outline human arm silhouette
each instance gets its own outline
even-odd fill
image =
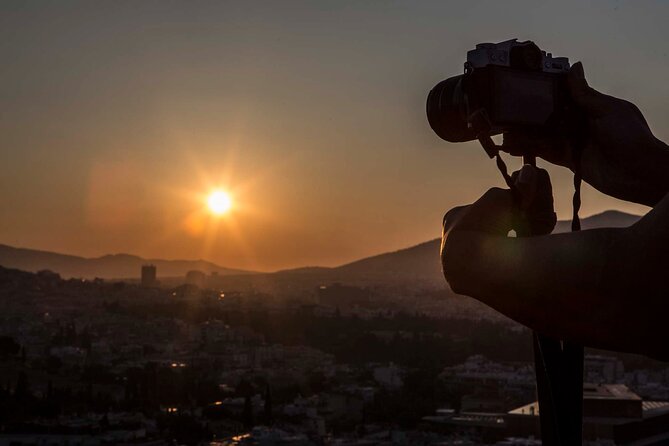
[[[471,296],[543,334],[593,347],[639,353],[669,361],[669,345],[658,333],[658,328],[664,326],[669,312],[669,283],[663,275],[669,266],[669,153],[666,145],[654,137],[640,111],[632,103],[598,93],[586,84],[580,64],[576,64],[569,75],[570,94],[588,119],[588,139],[581,156],[581,170],[584,179],[600,191],[616,197],[656,207],[630,228],[586,230],[574,233],[518,238],[507,237],[508,232],[518,227],[519,211],[509,190],[491,189],[473,205],[453,209],[445,217],[441,253],[444,275],[455,292]],[[534,148],[533,154],[554,163],[575,170],[574,151],[565,141],[548,141],[525,135],[505,135],[504,145],[509,152]],[[533,175],[535,191],[546,187],[547,176]],[[541,198],[527,188],[522,194],[524,203]]]
[[[514,228],[519,214],[509,190],[492,189],[472,205],[450,212],[445,220],[441,254],[444,274],[454,292],[474,297],[513,319],[543,334],[599,348],[639,353],[662,359],[669,359],[669,346],[657,330],[665,325],[669,311],[668,286],[664,273],[669,267],[669,196],[664,198],[654,209],[630,228],[596,229],[570,233],[521,238],[507,237],[508,232]]]
[[[630,102],[601,93],[589,86],[585,78],[582,64],[579,62],[573,65],[568,75],[568,84],[569,95],[575,105],[584,115],[587,137],[580,157],[567,138],[544,137],[540,134],[522,133],[505,133],[502,149],[512,154],[532,154],[552,163],[575,170],[578,155],[581,173],[585,181],[601,192],[620,199],[653,206],[659,202],[669,190],[669,149],[665,143],[655,137],[638,107]]]

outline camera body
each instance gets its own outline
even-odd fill
[[[439,137],[450,142],[462,142],[476,139],[482,133],[493,135],[515,130],[552,132],[558,130],[565,122],[568,103],[566,76],[569,70],[569,60],[564,57],[554,57],[530,41],[520,42],[514,39],[495,44],[489,43],[478,44],[475,49],[468,51],[465,66],[465,74],[449,78],[436,85],[429,93],[426,108],[429,124]]]

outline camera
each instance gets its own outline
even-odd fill
[[[516,130],[525,131],[558,131],[565,122],[568,105],[567,80],[569,61],[564,57],[554,57],[542,50],[532,41],[519,42],[516,38],[495,44],[491,43],[479,43],[475,49],[468,51],[464,74],[441,81],[429,93],[426,106],[427,117],[431,127],[439,137],[450,142],[462,142],[478,139],[482,134],[488,136]]]

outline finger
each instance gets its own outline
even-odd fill
[[[518,186],[521,181],[525,185],[534,181],[534,170],[540,170],[536,167],[529,164],[525,164],[519,170],[515,171],[511,174],[511,178],[514,185]]]
[[[513,173],[514,182],[516,189],[520,196],[521,201],[520,204],[521,209],[528,209],[535,200],[537,187],[537,168],[526,163],[519,171]]]
[[[442,223],[442,227],[444,232],[449,231],[460,219],[467,211],[471,205],[463,205],[465,206],[460,206],[453,208],[446,213],[443,218]]]
[[[520,198],[520,203],[518,203],[522,212],[516,222],[515,221],[517,233],[526,235],[530,234],[535,235],[550,233],[554,227],[556,219],[553,207],[552,189],[549,176],[547,171],[530,165],[526,165],[518,171],[514,173],[516,189]]]
[[[557,219],[554,209],[554,205],[552,193],[552,188],[548,172],[542,169],[538,169],[535,173],[535,188],[533,201],[530,206],[526,211],[526,214],[531,226],[531,233],[537,235],[550,233],[554,229]]]
[[[514,172],[516,186],[528,190],[535,191],[537,194],[552,190],[549,173],[546,170],[526,163],[519,171]]]
[[[611,106],[611,97],[601,93],[589,86],[585,78],[583,66],[581,62],[576,62],[570,69],[567,77],[569,92],[572,99],[578,106],[590,114],[600,116],[608,111]]]
[[[519,170],[515,172],[511,176],[515,186],[525,203],[529,205],[538,198],[552,196],[552,188],[549,175],[547,171],[532,165],[526,164]]]
[[[533,185],[537,182],[537,177],[536,173],[538,170],[538,168],[529,164],[524,164],[518,173],[517,180],[517,184],[522,185]]]
[[[537,168],[535,174],[535,197],[542,201],[550,198],[552,204],[552,186],[548,172],[545,169]]]
[[[512,227],[515,216],[516,209],[514,205],[514,198],[510,190],[499,188],[491,188],[464,212],[453,229],[460,227],[492,234],[505,236]]]

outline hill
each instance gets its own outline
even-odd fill
[[[444,284],[439,257],[440,239],[435,239],[415,246],[366,258],[333,268],[327,269],[320,268],[312,273],[322,281],[362,282],[377,283],[405,283]],[[627,227],[639,220],[639,216],[616,211],[608,211],[581,219],[583,230],[601,227]],[[571,221],[559,221],[554,232],[570,232]],[[292,271],[283,271],[275,274],[288,274]]]
[[[127,254],[108,255],[95,258],[87,258],[50,252],[0,245],[0,266],[34,272],[45,269],[53,270],[66,278],[73,277],[92,278],[97,277],[109,279],[120,278],[138,278],[142,264],[151,263],[157,266],[159,277],[182,278],[188,270],[200,270],[208,273],[215,272],[230,279],[243,284],[277,283],[294,284],[301,281],[306,287],[317,283],[340,282],[362,284],[408,284],[443,285],[439,255],[440,239],[435,239],[415,246],[366,258],[336,267],[306,267],[269,273],[259,273],[222,267],[204,260],[177,260],[147,259]],[[637,221],[641,217],[616,211],[608,211],[582,219],[582,229],[602,227],[626,227]],[[559,221],[554,232],[569,232],[570,221]]]
[[[126,254],[107,255],[95,258],[88,258],[45,251],[13,247],[0,244],[0,266],[34,272],[47,269],[59,273],[63,278],[78,277],[91,279],[97,277],[106,279],[135,278],[139,277],[142,265],[149,263],[156,265],[159,277],[183,277],[189,270],[200,270],[208,273],[216,272],[220,275],[227,275],[248,274],[253,272],[248,271],[226,268],[204,260],[177,260],[145,259],[137,256]]]
[[[640,216],[613,210],[610,210],[581,219],[582,230],[607,227],[615,228],[618,227],[628,227],[635,223],[641,218]],[[558,233],[569,232],[571,229],[571,221],[569,220],[558,221],[554,233]]]

